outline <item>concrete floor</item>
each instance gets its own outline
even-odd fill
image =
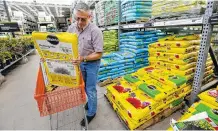
[[[27,58],[29,59],[28,63],[18,66],[7,74],[6,77],[7,80],[0,87],[0,130],[4,130],[8,129],[15,130],[23,130],[27,129],[32,130],[36,129],[40,130],[42,129],[46,130],[53,129],[59,129],[63,130],[66,129],[70,130],[77,129],[81,129],[79,123],[83,117],[83,107],[81,106],[56,114],[52,115],[50,121],[50,117],[40,117],[37,107],[36,102],[33,97],[34,96],[34,92],[39,61],[38,55],[32,55]],[[119,120],[107,101],[104,97],[105,88],[101,87],[98,87],[98,112],[96,117],[89,125],[89,129],[98,130],[124,130],[125,128]],[[146,129],[153,130],[166,130],[170,126],[169,123],[171,118],[178,119],[181,115],[178,111],[163,121],[156,124]]]

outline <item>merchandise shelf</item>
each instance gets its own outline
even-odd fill
[[[2,68],[0,71],[0,73],[5,70],[19,61],[23,58],[25,57],[34,51],[36,50],[34,49],[31,50],[21,57],[14,61],[10,63],[10,65],[5,66],[3,70]]]

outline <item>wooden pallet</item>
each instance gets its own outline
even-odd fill
[[[175,112],[184,108],[184,102],[179,105],[175,107],[170,109],[170,108],[167,109],[158,114],[153,118],[149,120],[134,130],[144,130],[149,127],[157,123],[162,121],[166,118],[173,114]],[[119,112],[118,114],[115,110],[115,112],[118,117],[120,121],[125,127],[128,130],[130,130],[119,114]],[[106,94],[104,95],[107,100],[111,106],[112,110],[113,109],[112,104],[108,99],[106,95]]]
[[[101,87],[103,87],[110,84],[119,82],[120,81],[120,77],[113,79],[110,78],[106,80],[100,82],[97,84]]]

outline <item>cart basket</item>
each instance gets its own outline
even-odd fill
[[[86,97],[84,87],[84,82],[82,78],[82,76],[80,73],[80,85],[77,87],[72,88],[62,87],[58,87],[54,90],[50,92],[46,92],[43,76],[42,70],[40,66],[38,73],[36,87],[34,97],[37,102],[38,107],[40,114],[40,116],[45,116],[60,112],[80,105],[85,103],[86,101]]]

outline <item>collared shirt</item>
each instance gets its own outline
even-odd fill
[[[80,56],[87,56],[95,52],[103,52],[103,37],[102,32],[95,24],[91,23],[90,23],[81,31],[79,31],[76,24],[73,24],[68,28],[67,32],[74,33],[76,33],[78,35],[79,47],[79,52]]]

